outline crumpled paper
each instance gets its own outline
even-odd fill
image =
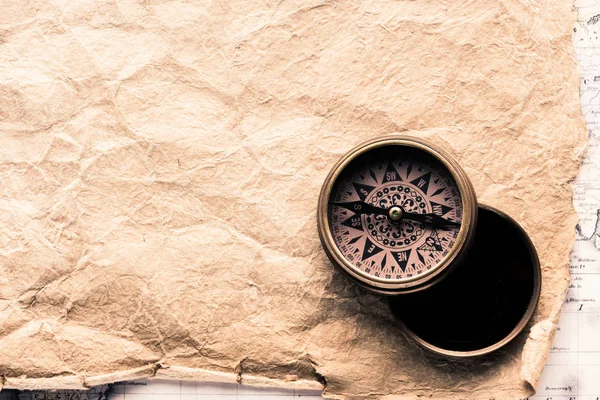
[[[83,388],[119,380],[148,377],[239,382],[245,384],[322,389],[328,398],[517,398],[533,392],[545,360],[568,283],[568,255],[574,239],[572,188],[587,137],[578,99],[578,73],[571,42],[570,3],[552,0],[280,1],[132,1],[31,0],[0,3],[0,94],[0,373],[5,388]],[[383,298],[365,292],[346,280],[328,261],[318,239],[315,214],[319,189],[330,168],[350,147],[375,136],[401,132],[429,139],[454,154],[473,181],[479,201],[508,213],[528,231],[539,253],[543,270],[542,296],[530,330],[496,354],[465,362],[435,357],[410,342],[397,328]]]

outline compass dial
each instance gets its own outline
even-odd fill
[[[449,155],[419,140],[403,137],[394,139],[380,139],[353,150],[334,168],[325,185],[321,200],[324,213],[320,235],[331,259],[358,281],[379,292],[390,293],[413,291],[418,287],[424,288],[432,278],[451,265],[468,245],[476,211],[475,197],[471,186],[463,172]]]
[[[330,228],[334,236],[336,244],[347,259],[367,274],[388,279],[398,279],[409,278],[429,270],[447,255],[456,242],[462,217],[462,203],[460,193],[456,183],[449,172],[429,160],[415,159],[414,155],[407,154],[403,159],[385,160],[364,165],[341,179],[331,198],[337,202],[363,201],[381,208],[388,208],[395,205],[402,207],[403,211],[425,214],[432,213],[458,223],[457,225],[435,226],[407,219],[397,223],[385,215],[360,214],[339,205],[333,205],[330,214]]]

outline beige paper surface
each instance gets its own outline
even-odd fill
[[[74,388],[145,376],[239,382],[257,385],[322,388],[330,398],[514,398],[532,393],[544,363],[568,282],[568,261],[576,218],[571,201],[572,187],[587,136],[578,100],[578,74],[571,43],[570,2],[550,0],[348,1],[28,1],[0,2],[0,178],[0,373],[6,388]],[[331,267],[318,240],[315,213],[320,186],[333,163],[352,146],[376,136],[400,132],[428,138],[455,155],[474,183],[479,200],[507,212],[526,228],[539,252],[543,269],[542,297],[529,338],[524,335],[495,355],[465,362],[433,357],[407,340],[394,324],[385,300],[358,289]]]

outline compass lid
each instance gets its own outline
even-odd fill
[[[415,293],[391,297],[388,304],[401,327],[420,344],[436,353],[448,356],[465,357],[487,354],[507,344],[523,330],[531,318],[538,302],[541,285],[541,272],[538,256],[532,243],[525,231],[510,217],[496,209],[480,204],[473,245],[463,261],[443,280],[430,288]]]

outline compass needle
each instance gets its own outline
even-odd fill
[[[367,203],[363,201],[355,201],[351,202],[330,202],[330,204],[338,206],[352,211],[356,214],[373,214],[386,215],[388,214],[388,210],[384,208],[380,208]]]
[[[404,218],[408,219],[425,224],[429,226],[435,227],[442,226],[458,226],[461,224],[458,222],[449,220],[442,217],[435,213],[426,213],[422,214],[414,213],[408,213],[404,212]]]

